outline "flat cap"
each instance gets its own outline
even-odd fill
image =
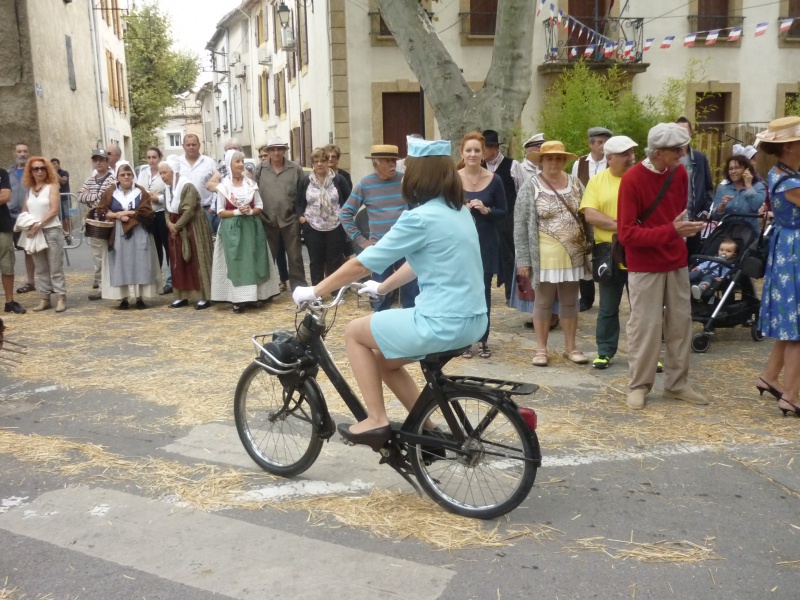
[[[603,136],[612,137],[613,133],[609,129],[602,127],[593,127],[588,130],[588,137],[590,138],[599,136]]]
[[[523,143],[523,147],[526,148],[543,144],[545,140],[545,137],[543,133],[537,133],[529,138]]]
[[[674,148],[686,146],[691,140],[689,133],[677,123],[659,123],[650,129],[647,140],[648,146],[651,150],[663,148]]]
[[[604,154],[622,154],[639,145],[629,137],[620,135],[621,136],[613,136],[606,141],[604,147]]]

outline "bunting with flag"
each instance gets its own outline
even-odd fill
[[[697,35],[696,33],[690,33],[685,36],[684,45],[684,47],[691,47],[695,45],[695,43]]]
[[[577,47],[573,45],[570,51],[570,56],[574,58],[575,57],[577,56]]]
[[[765,23],[760,23],[756,25],[755,33],[755,37],[762,36],[765,34],[768,27],[768,23],[764,22]]]
[[[589,57],[594,53],[595,47],[594,45],[590,45],[585,48],[583,55],[586,57]]]
[[[662,49],[669,49],[671,46],[675,38],[675,36],[666,36],[663,40],[660,47]]]
[[[555,11],[554,4],[551,3],[550,6],[550,21],[551,27],[554,21],[555,13]]]
[[[737,41],[741,38],[742,32],[742,27],[734,27],[728,32],[727,39],[729,41]]]
[[[654,38],[649,38],[645,40],[643,47],[643,51],[647,51],[651,48],[654,41]]]
[[[793,22],[794,19],[787,19],[782,21],[781,21],[779,29],[780,34],[781,33],[787,33],[792,26]]]
[[[546,1],[547,0],[541,0],[541,2],[537,10],[536,17],[539,17],[545,5]]]
[[[713,45],[717,40],[719,36],[720,30],[714,30],[710,32],[709,32],[706,38],[706,40],[705,44],[708,45]]]

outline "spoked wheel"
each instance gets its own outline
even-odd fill
[[[309,380],[304,380],[301,387],[285,389],[277,376],[270,373],[254,361],[244,371],[237,385],[234,404],[235,421],[240,439],[251,458],[266,471],[280,476],[292,476],[304,472],[313,464],[321,451],[322,441],[318,434],[318,427],[321,422],[320,411],[320,399],[316,389]]]
[[[524,420],[513,406],[502,404],[492,419],[487,416],[494,407],[493,399],[478,393],[454,392],[448,395],[449,404],[461,424],[461,428],[467,439],[460,452],[420,445],[409,446],[409,458],[419,483],[429,496],[448,511],[468,517],[488,519],[500,516],[516,508],[527,496],[534,482],[537,469],[532,462],[524,460],[535,458],[531,434]],[[414,433],[455,440],[438,404],[433,399],[424,410],[420,419],[411,426]],[[424,430],[423,425],[429,420],[438,428],[432,431]],[[475,436],[476,429],[483,424],[483,431]]]
[[[704,333],[693,334],[693,336],[691,339],[691,347],[694,352],[699,353],[705,353],[710,346],[710,336]]]
[[[759,342],[764,340],[764,334],[760,331],[759,326],[759,316],[755,315],[752,322],[751,327],[751,337],[754,341]]]

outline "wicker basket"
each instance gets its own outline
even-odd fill
[[[104,240],[108,240],[110,238],[114,225],[114,223],[110,221],[103,221],[87,218],[84,225],[86,238],[87,237]]]

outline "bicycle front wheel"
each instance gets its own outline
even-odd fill
[[[316,388],[309,379],[303,380],[299,387],[284,388],[278,377],[265,370],[261,365],[254,361],[245,370],[239,380],[235,394],[234,407],[235,422],[240,439],[251,458],[262,468],[270,473],[286,477],[297,475],[305,471],[314,463],[322,448],[322,440],[317,433],[321,422],[321,399]]]
[[[418,444],[409,447],[409,458],[419,483],[431,498],[450,512],[469,517],[487,519],[495,518],[513,510],[526,498],[534,482],[537,469],[533,462],[534,450],[530,431],[514,405],[502,403],[498,406],[493,398],[478,393],[466,392],[452,392],[446,395],[448,404],[460,425],[461,431],[466,440],[460,452]],[[412,426],[412,433],[455,441],[454,437],[437,402],[432,399]],[[424,425],[430,420],[436,427],[434,431],[425,430]]]

